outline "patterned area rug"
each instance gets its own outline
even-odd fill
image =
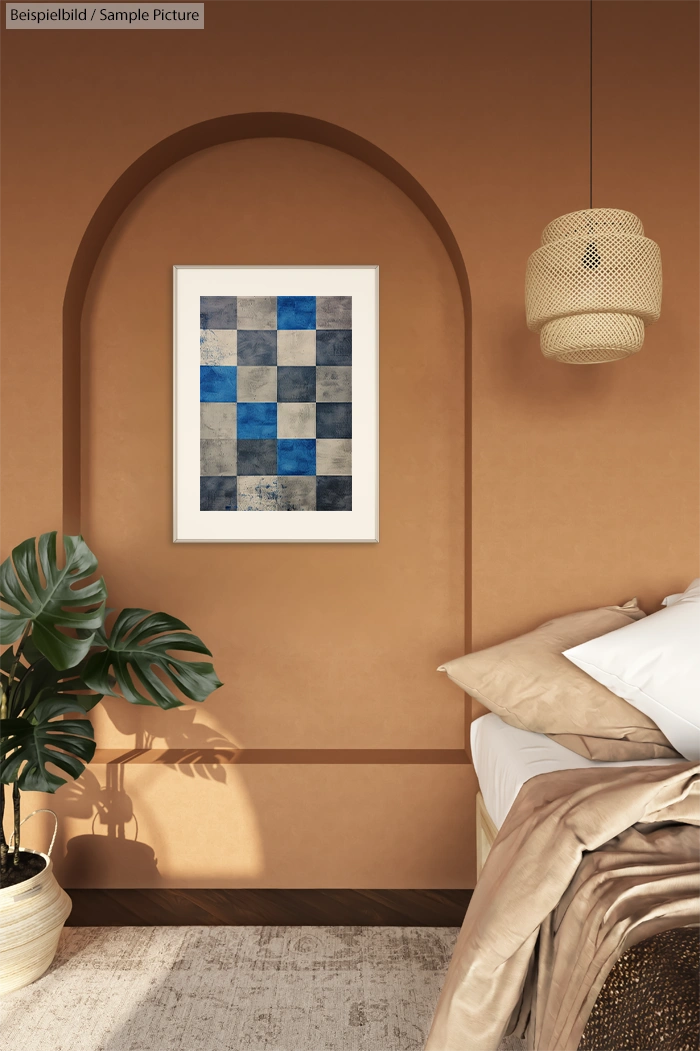
[[[40,980],[0,1001],[0,1038],[4,1051],[236,1051],[411,1051],[422,1048],[458,932],[456,928],[359,927],[173,927],[165,928],[73,928],[64,930],[55,964]]]
[[[369,927],[263,927],[73,928],[64,930],[55,962],[41,980],[0,1000],[0,1045],[4,1051],[311,1051],[416,1051],[422,1050],[459,929],[455,928]],[[524,1046],[512,1038],[503,1042],[501,1051],[517,1051]]]

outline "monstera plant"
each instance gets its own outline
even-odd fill
[[[183,704],[177,693],[192,701],[202,701],[221,685],[211,662],[185,659],[177,654],[212,655],[202,641],[181,621],[165,613],[136,608],[124,609],[107,628],[106,587],[102,578],[95,579],[98,561],[81,536],[63,536],[64,558],[59,566],[55,531],[20,543],[0,568],[0,644],[7,647],[0,658],[1,696],[0,719],[0,886],[30,878],[35,870],[22,873],[25,852],[20,853],[20,798],[23,791],[55,792],[68,778],[77,779],[96,752],[93,728],[86,715],[105,695],[122,698],[135,705],[156,705],[166,710]],[[14,836],[11,850],[3,832],[6,785],[12,785]]]

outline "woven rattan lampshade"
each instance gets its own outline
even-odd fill
[[[526,311],[528,328],[540,332],[541,350],[546,357],[573,364],[588,364],[616,360],[636,353],[643,345],[646,326],[659,319],[661,306],[662,278],[660,251],[655,242],[645,237],[641,221],[632,213],[616,209],[596,208],[569,213],[554,220],[543,230],[541,246],[528,259],[526,278]]]

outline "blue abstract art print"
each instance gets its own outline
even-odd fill
[[[378,412],[377,267],[341,267],[175,267],[175,540],[225,541],[376,541],[378,537]],[[195,425],[197,460],[197,492],[193,492]],[[195,384],[197,421],[193,418]]]

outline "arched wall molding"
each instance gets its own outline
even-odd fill
[[[415,204],[431,225],[445,248],[457,278],[464,309],[464,346],[466,362],[465,423],[467,470],[471,461],[470,381],[471,325],[471,300],[466,266],[457,241],[445,217],[431,196],[411,173],[392,157],[370,141],[335,124],[304,115],[280,112],[253,112],[222,116],[189,126],[165,138],[144,153],[126,169],[110,188],[95,211],[79,244],[67,283],[63,312],[63,383],[62,387],[63,455],[63,528],[65,533],[74,534],[81,532],[81,425],[82,317],[89,284],[100,254],[119,219],[142,190],[167,169],[195,153],[217,145],[249,139],[277,137],[298,139],[334,148],[365,163],[391,181]],[[465,511],[467,575],[470,569],[471,485],[467,477]],[[467,579],[467,639],[470,635],[470,587]]]

